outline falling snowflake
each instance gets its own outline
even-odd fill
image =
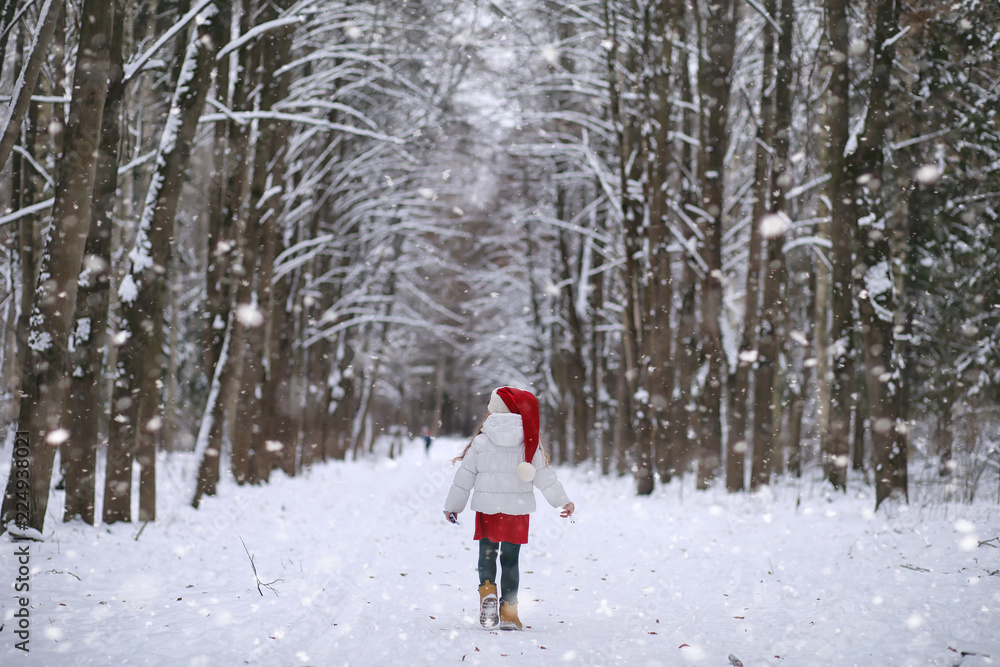
[[[541,56],[551,65],[555,66],[559,66],[559,51],[554,45],[548,45],[541,48]]]
[[[790,219],[783,213],[778,213],[774,214],[767,214],[761,219],[760,226],[760,232],[763,239],[770,240],[778,238],[785,234],[790,226]]]
[[[250,304],[239,304],[236,309],[236,319],[244,326],[250,328],[255,328],[261,326],[264,321],[263,315],[256,305]]]
[[[915,178],[918,182],[924,185],[932,185],[936,183],[940,180],[942,173],[939,167],[935,165],[925,165],[916,170]]]
[[[46,444],[54,447],[58,447],[65,443],[70,438],[70,433],[67,429],[59,428],[47,433],[45,440]]]

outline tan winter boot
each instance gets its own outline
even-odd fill
[[[499,619],[500,630],[523,630],[523,626],[518,617],[517,612],[517,605],[505,602],[500,606]]]
[[[480,623],[485,628],[491,628],[497,625],[498,621],[498,601],[496,585],[487,580],[486,582],[479,587],[480,599]]]

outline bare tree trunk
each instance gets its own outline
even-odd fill
[[[754,399],[754,442],[750,489],[755,490],[769,484],[777,445],[778,421],[777,388],[776,375],[780,357],[781,295],[781,280],[784,270],[784,261],[781,251],[784,235],[767,240],[767,252],[763,296],[763,306],[758,347],[758,364],[755,382]]]
[[[45,0],[40,10],[38,26],[28,51],[28,59],[15,83],[12,102],[0,117],[0,169],[4,166],[20,135],[21,125],[29,106],[39,75],[49,53],[48,47],[63,9],[63,0]]]
[[[65,6],[59,16],[58,23],[49,48],[52,52],[49,61],[49,66],[54,72],[52,89],[55,96],[62,98],[68,98],[66,83],[66,52],[67,20]],[[34,128],[35,132],[47,129],[54,134],[51,141],[55,155],[62,155],[62,130],[65,126],[66,121],[65,112],[65,104],[49,104],[50,111],[48,127]],[[67,456],[64,450],[66,442],[60,448],[60,471],[61,479],[56,488],[64,488]],[[72,403],[76,396],[72,396],[66,408],[67,418],[73,408]],[[33,101],[31,107],[38,107]],[[75,362],[71,359],[71,365]]]
[[[22,189],[13,193],[19,196],[19,206],[28,206],[42,202],[48,182],[48,176],[34,165],[58,162],[63,152],[63,140],[66,123],[64,105],[44,102],[32,102],[28,105],[27,120],[23,129],[23,145],[34,161],[33,165],[16,153],[12,161],[14,183],[21,183]],[[18,248],[21,270],[21,299],[17,334],[18,340],[16,365],[17,382],[24,382],[20,376],[29,350],[27,337],[31,329],[30,319],[34,305],[36,281],[42,252],[44,226],[38,213],[22,217],[19,224]],[[46,76],[38,80],[36,93],[47,93],[60,98],[67,97],[64,58],[66,25],[65,11],[62,7],[56,14],[54,34],[50,40],[50,66],[55,72],[52,82]],[[18,30],[16,67],[20,65],[26,34],[25,30]]]
[[[292,326],[295,322],[291,313],[286,311],[285,305],[288,301],[290,277],[286,275],[265,291],[267,310],[265,317],[265,353],[267,361],[262,394],[264,405],[269,406],[264,413],[262,430],[266,448],[266,441],[279,442],[283,445],[278,458],[284,471],[290,476],[294,476],[298,468],[296,457],[298,450],[298,436],[293,429],[293,406],[294,396],[292,388]],[[273,275],[273,255],[260,275],[269,277]],[[279,243],[280,230],[274,228],[270,233],[272,245]],[[279,211],[273,211],[270,219],[277,221]],[[280,180],[280,175],[275,174],[275,180]],[[261,449],[259,442],[256,451]]]
[[[643,272],[639,257],[643,243],[640,227],[643,216],[643,203],[635,198],[633,185],[641,182],[643,161],[639,128],[629,125],[623,133],[620,159],[623,199],[623,209],[625,213],[625,307],[623,311],[623,345],[624,375],[628,388],[628,404],[632,409],[619,415],[628,421],[630,434],[626,436],[630,446],[636,447],[635,470],[637,493],[642,496],[652,493],[655,485],[652,460],[647,367],[643,354],[644,350],[642,306],[643,302]]]
[[[281,183],[284,178],[287,123],[268,119],[260,121],[251,186],[249,228],[258,228],[260,248],[255,275],[247,278],[251,284],[252,296],[241,304],[256,303],[261,312],[262,327],[251,330],[248,335],[247,362],[241,397],[248,412],[246,424],[252,425],[249,433],[245,428],[238,448],[234,440],[233,461],[234,470],[243,470],[246,461],[252,461],[254,481],[266,481],[274,459],[290,477],[295,475],[297,444],[288,440],[291,416],[287,386],[290,346],[285,329],[291,323],[282,313],[285,301],[279,292],[280,303],[274,298],[273,271],[280,241],[279,220],[281,197],[267,191],[272,183]],[[288,61],[293,33],[288,28],[262,37],[261,110],[270,110],[288,94],[288,73],[275,75]],[[262,21],[277,18],[277,8],[271,7],[261,16]],[[268,198],[266,205],[261,205],[266,194]]]
[[[550,331],[552,340],[550,344],[553,349],[551,356],[551,373],[555,385],[554,398],[542,403],[552,412],[548,420],[549,426],[548,430],[551,434],[549,444],[550,454],[554,463],[561,466],[568,461],[569,414],[571,410],[568,398],[568,385],[571,381],[567,362],[568,352],[561,348],[561,326],[553,325]]]
[[[445,374],[445,359],[442,357],[438,359],[435,379],[434,394],[433,419],[430,428],[430,435],[435,438],[439,436],[442,420]]]
[[[557,388],[565,409],[564,420],[568,426],[562,439],[567,443],[561,458],[568,459],[566,451],[572,434],[572,452],[574,465],[579,465],[591,457],[590,436],[594,403],[588,400],[589,389],[584,327],[586,319],[584,290],[588,280],[583,274],[589,265],[589,237],[582,237],[576,255],[576,270],[573,269],[573,251],[569,242],[567,230],[560,228],[557,233],[562,283],[567,286],[560,296],[568,337],[562,335],[555,345],[565,348],[565,353],[561,355],[565,373],[565,383]],[[555,166],[556,172],[556,218],[569,222],[577,212],[573,202],[579,201],[582,197],[560,180],[568,165],[562,160],[557,160]],[[558,112],[576,112],[567,92],[558,88],[552,94],[553,105]],[[576,76],[576,61],[561,50],[557,76],[565,75],[571,77]],[[574,37],[574,28],[568,21],[560,20],[556,29],[560,42],[571,42]],[[571,124],[557,121],[559,134],[579,139],[579,129]]]
[[[954,383],[949,383],[944,392],[936,412],[936,426],[933,438],[934,453],[939,457],[938,474],[942,477],[952,477],[955,471],[954,453],[953,449],[955,432],[954,423],[954,408],[958,390]]]
[[[594,437],[593,451],[599,457],[602,474],[610,474],[612,462],[614,458],[613,439],[610,434],[607,416],[609,410],[608,401],[604,398],[612,396],[607,385],[607,357],[605,353],[606,337],[599,327],[591,326],[589,332],[591,378],[590,393],[592,404],[590,412],[591,420],[589,426]],[[600,269],[603,265],[603,254],[594,252],[593,270],[588,279],[588,312],[597,312],[604,307],[605,283],[604,272]],[[605,213],[595,209],[593,215],[593,226],[599,234],[604,230]]]
[[[208,221],[206,285],[204,367],[207,378],[211,378],[220,355],[233,302],[236,279],[233,274],[233,266],[238,250],[237,234],[238,220],[247,214],[243,209],[248,193],[248,171],[247,160],[250,138],[250,125],[227,120],[217,124],[214,148],[214,170]],[[246,48],[238,53],[238,64],[230,107],[235,111],[247,110],[250,90],[255,86],[258,72],[255,63],[259,55],[259,48]],[[221,91],[228,90],[231,76],[228,56],[219,61],[219,73],[215,87]],[[245,34],[251,27],[251,13],[248,0],[243,0],[240,18],[240,33]]]
[[[204,495],[215,495],[220,473],[219,465],[224,435],[227,431],[232,432],[226,419],[226,414],[235,414],[236,390],[238,382],[238,369],[242,369],[242,356],[237,352],[240,345],[235,333],[237,325],[234,316],[230,313],[219,355],[216,359],[215,367],[208,397],[196,440],[195,455],[200,460],[195,493],[191,505],[197,510]]]
[[[632,410],[628,382],[622,369],[615,377],[618,415],[614,422],[613,446],[615,451],[616,473],[620,478],[629,473],[630,462],[628,456],[633,433],[631,425],[631,421],[628,417]]]
[[[733,382],[727,455],[727,488],[731,493],[745,488],[745,462],[751,440],[747,438],[748,404],[750,392],[751,369],[760,358],[757,332],[761,315],[760,290],[762,239],[761,227],[770,203],[771,177],[768,161],[768,148],[774,144],[774,110],[772,94],[774,59],[774,36],[770,23],[766,20],[763,30],[763,62],[761,74],[760,124],[758,128],[755,161],[754,205],[751,217],[745,294],[742,338]],[[768,16],[773,15],[774,0],[766,4]],[[753,457],[755,461],[759,454],[756,439],[754,443]]]
[[[672,18],[665,5],[659,5],[654,9],[647,8],[646,17],[651,43],[650,76],[646,77],[647,97],[653,127],[647,159],[649,215],[649,283],[646,296],[650,318],[644,339],[645,347],[644,356],[649,359],[649,375],[648,380],[651,446],[655,459],[655,467],[662,482],[669,482],[675,468],[675,446],[670,437],[675,372],[670,348],[672,340],[671,313],[673,298],[673,283],[671,259],[667,248],[671,240],[667,210],[667,182],[673,157],[668,137],[671,111],[671,79],[673,52]]]
[[[548,347],[551,351],[548,358],[553,386],[549,389],[550,400],[543,402],[551,411],[549,423],[551,456],[557,465],[567,463],[569,446],[569,414],[572,410],[571,389],[573,372],[570,368],[571,354],[568,346],[565,323],[574,307],[573,301],[572,274],[565,231],[560,229],[556,233],[558,240],[560,283],[568,285],[554,298],[556,312],[566,314],[551,323],[548,332]],[[566,205],[566,190],[562,184],[557,184],[555,196],[555,217],[560,220],[570,219]],[[556,165],[557,174],[562,166]]]
[[[178,377],[182,352],[180,348],[180,326],[171,326],[166,342],[166,347],[169,351],[164,386],[163,427],[162,445],[164,452],[171,453],[175,451],[178,439],[179,393],[179,386]],[[172,285],[169,291],[167,307],[172,321],[179,322],[181,317],[178,300],[178,294],[182,292],[182,283],[178,275],[180,271],[174,270],[173,275]]]
[[[802,441],[802,430],[807,394],[806,390],[810,381],[810,370],[808,366],[802,370],[800,385],[797,390],[792,396],[787,423],[787,428],[782,439],[788,452],[787,465],[788,472],[797,477],[802,477],[803,452]]]
[[[809,388],[814,375],[813,367],[817,365],[816,347],[814,340],[818,335],[819,325],[814,319],[817,313],[821,312],[818,306],[820,277],[818,269],[822,261],[811,264],[814,270],[810,271],[806,283],[811,296],[800,314],[801,320],[807,323],[806,341],[800,340],[801,348],[797,353],[803,357],[797,382],[789,382],[789,410],[786,430],[782,432],[782,443],[787,453],[787,471],[797,478],[801,478],[805,459],[805,449],[803,445],[803,438],[805,411],[810,393]],[[817,394],[815,402],[822,406],[821,399]]]
[[[732,0],[721,0],[709,5],[704,44],[710,60],[700,62],[699,83],[703,121],[702,166],[703,188],[701,209],[708,215],[702,221],[705,231],[703,255],[707,270],[703,283],[701,308],[702,312],[701,333],[704,362],[706,366],[705,383],[702,391],[697,486],[700,490],[706,488],[717,475],[721,460],[723,441],[721,412],[725,363],[721,329],[723,284],[721,253],[722,247],[722,231],[725,225],[724,176],[726,171],[725,158],[728,141],[727,128],[730,79],[735,42],[735,14]]]
[[[751,487],[755,489],[770,483],[771,473],[783,458],[779,448],[782,383],[777,381],[783,348],[783,330],[787,317],[787,303],[783,294],[786,272],[783,248],[789,219],[785,212],[785,193],[790,187],[788,158],[792,116],[792,37],[794,29],[794,14],[791,0],[781,0],[780,14],[775,17],[780,25],[774,98],[773,162],[770,183],[771,197],[770,212],[762,234],[766,240],[767,254],[764,275],[764,288],[759,342],[758,371],[755,383],[754,452]],[[777,0],[767,0],[768,13],[774,16],[779,13]]]
[[[300,415],[302,451],[300,459],[300,468],[305,469],[317,462],[328,460],[330,454],[327,444],[328,410],[330,406],[331,396],[329,381],[333,360],[329,338],[322,338],[307,348],[299,343],[294,351],[295,373],[301,377],[302,389],[297,411]],[[318,300],[308,296],[323,270],[322,260],[313,257],[300,274],[301,287],[297,305],[299,311],[295,319],[296,330],[292,334],[295,340],[303,341],[311,321],[318,321],[334,302],[330,291],[324,290]],[[302,230],[300,240],[319,236],[321,215],[317,212],[312,217],[308,228]],[[435,390],[437,396],[443,393],[444,358],[439,358]],[[434,424],[440,420],[440,405],[435,408]],[[437,427],[429,424],[428,431],[437,436]],[[336,113],[331,111],[331,120],[336,120]]]
[[[890,110],[889,89],[895,57],[895,46],[891,38],[898,31],[900,4],[895,0],[880,0],[877,5],[873,47],[875,54],[865,131],[859,142],[856,171],[863,185],[860,189],[861,211],[870,226],[861,230],[862,254],[867,269],[865,298],[859,299],[861,315],[866,326],[866,372],[871,412],[872,445],[876,491],[876,509],[888,498],[906,499],[908,491],[907,467],[908,455],[907,436],[900,403],[903,392],[899,385],[906,379],[898,364],[895,336],[897,318],[887,217],[887,207],[880,187],[885,161],[884,149]]]
[[[101,426],[107,414],[103,379],[110,300],[111,239],[117,190],[124,87],[123,36],[126,9],[121,1],[115,4],[110,49],[110,72],[108,92],[104,104],[100,145],[96,164],[94,202],[89,235],[86,243],[84,268],[77,300],[75,353],[81,357],[76,361],[71,383],[72,424],[70,438],[64,446],[65,489],[64,522],[79,517],[89,524],[95,524],[95,508],[97,453]]]
[[[18,4],[18,0],[0,0],[0,75],[2,75],[5,58],[10,31],[13,26],[13,20]]]
[[[20,220],[18,228],[18,254],[20,269],[20,307],[16,331],[18,345],[16,360],[17,385],[23,385],[25,380],[21,374],[31,350],[28,345],[28,336],[31,330],[30,321],[34,305],[37,270],[42,251],[42,224],[36,215],[27,215]],[[28,121],[24,128],[24,146],[36,163],[45,164],[50,153],[54,153],[53,161],[57,162],[59,152],[49,143],[47,133],[39,132],[38,128],[53,125],[50,121],[52,110],[37,103],[32,103],[28,110]],[[45,183],[40,173],[29,165],[22,169],[22,157],[16,152],[11,166],[17,169],[13,173],[15,185],[20,183],[21,187],[15,189],[14,195],[19,198],[18,206],[28,206],[40,202]],[[18,35],[18,52],[23,48],[23,30]]]
[[[260,449],[256,447],[262,433],[262,406],[259,392],[263,381],[263,369],[258,351],[263,348],[262,318],[259,324],[249,325],[237,322],[237,331],[242,332],[237,342],[241,347],[242,368],[239,372],[239,380],[232,434],[232,453],[230,465],[233,477],[238,484],[267,482],[272,467],[272,459],[281,451],[266,447],[266,441]],[[248,308],[246,304],[238,304],[236,308]],[[214,487],[205,495],[215,495]]]
[[[830,288],[831,273],[828,264],[821,258],[817,258],[813,263],[815,279],[813,319],[814,333],[813,341],[814,345],[816,396],[816,427],[820,437],[821,446],[825,446],[829,441],[829,413],[831,406],[831,380],[829,324]],[[829,224],[820,223],[817,227],[817,237],[821,239],[829,239]]]
[[[620,94],[617,68],[618,38],[616,28],[616,18],[611,12],[610,3],[605,3],[605,23],[611,44],[607,57],[611,115],[617,136],[619,185],[621,190],[624,231],[625,260],[623,277],[624,295],[621,380],[626,383],[619,405],[619,420],[622,426],[616,434],[616,445],[619,451],[619,470],[623,464],[625,449],[636,446],[635,475],[637,491],[640,495],[652,493],[654,487],[645,370],[640,356],[644,351],[642,335],[643,276],[639,261],[642,243],[643,202],[636,195],[641,183],[645,161],[639,119],[630,117]],[[635,73],[638,69],[637,55],[633,50],[628,53],[626,70]]]
[[[140,466],[139,517],[141,521],[155,520],[156,511],[155,468],[157,444],[162,430],[160,387],[164,362],[162,356],[166,293],[176,210],[194,137],[211,81],[216,52],[224,45],[229,25],[229,4],[220,2],[206,7],[188,45],[183,64],[180,68],[171,107],[157,154],[157,165],[151,179],[139,225],[135,248],[130,255],[132,266],[120,289],[122,316],[126,331],[142,344],[127,344],[120,349],[122,374],[116,380],[116,408],[119,394],[135,411],[134,416],[123,413],[116,448],[134,444],[135,457]],[[114,475],[113,483],[118,490],[111,493],[118,500],[112,513],[106,512],[105,521],[118,515],[131,492],[130,483],[121,475]]]
[[[828,411],[829,431],[824,433],[823,460],[825,476],[836,489],[846,490],[850,448],[850,424],[853,376],[851,333],[853,327],[852,308],[852,238],[856,217],[854,207],[853,176],[845,157],[849,134],[849,69],[848,0],[826,0],[830,52],[829,56],[831,76],[827,97],[828,151],[827,156],[831,178],[829,189],[831,208],[830,232],[831,244],[832,277],[830,298],[832,311],[831,334],[830,404]]]
[[[4,327],[0,351],[0,393],[10,396],[11,400],[0,401],[0,419],[7,423],[13,423],[16,407],[13,398],[19,395],[26,345],[20,333],[27,331],[27,327],[19,328],[30,316],[30,306],[23,307],[25,299],[29,299],[34,286],[33,240],[24,244],[25,230],[30,240],[34,226],[25,216],[16,227],[16,232],[9,234],[8,243],[17,247],[16,252],[11,248],[7,279],[10,289],[9,297],[5,302]],[[19,210],[30,197],[26,192],[29,182],[21,166],[32,166],[19,152],[13,152],[11,160],[11,189],[9,202],[11,211]],[[2,74],[8,38],[17,4],[16,0],[0,0],[0,79]],[[13,51],[15,72],[20,69],[24,50],[24,30],[18,30]],[[29,132],[31,125],[30,108],[28,126],[18,133],[25,149],[30,155],[35,144]],[[16,273],[21,276],[20,284],[15,277]]]
[[[683,266],[677,328],[674,349],[677,372],[671,419],[671,439],[676,450],[675,467],[678,475],[687,472],[697,454],[696,401],[694,379],[698,363],[697,326],[698,276],[695,251],[696,243],[694,232],[685,226],[683,234],[687,250],[682,254]],[[697,155],[688,142],[681,142],[678,162],[681,174],[681,205],[687,208],[698,203],[693,179],[696,172]],[[698,119],[691,109],[695,107],[693,77],[684,59],[680,59],[683,64],[678,75],[684,107],[682,130],[686,136],[696,136]],[[675,25],[679,43],[685,43],[687,36],[685,22],[680,14],[684,8],[683,3],[678,3],[675,8],[679,15]]]
[[[776,310],[773,305],[778,296],[778,281],[774,269],[768,268],[765,272],[764,303],[766,304],[761,319],[754,396],[754,440],[750,489],[755,490],[770,483],[771,464],[774,455],[775,417],[776,406],[774,405],[776,364],[778,347],[775,326]],[[767,264],[773,261],[775,241],[767,242],[768,251]]]
[[[564,362],[566,371],[565,384],[559,388],[562,395],[568,392],[571,397],[569,408],[572,415],[573,447],[573,465],[580,465],[590,457],[590,451],[588,438],[590,418],[587,400],[587,368],[584,359],[584,342],[583,319],[578,308],[579,292],[574,287],[573,275],[570,265],[569,250],[565,230],[560,229],[558,234],[563,280],[568,283],[564,303],[569,332],[569,350],[566,349]]]
[[[337,366],[337,387],[331,387],[331,396],[336,395],[336,403],[332,411],[328,411],[328,420],[327,436],[331,443],[330,447],[332,457],[336,459],[344,459],[352,442],[352,421],[351,416],[357,405],[357,390],[355,374],[353,371],[354,353],[347,340],[347,332],[340,332],[335,359]]]
[[[855,406],[853,425],[853,444],[851,454],[851,468],[858,472],[865,472],[870,466],[871,462],[866,455],[866,433],[871,425],[869,394],[865,373],[856,373],[854,385],[855,393]]]
[[[290,352],[290,374],[294,383],[290,389],[289,408],[292,412],[293,431],[299,434],[298,440],[299,452],[297,473],[306,470],[323,459],[322,423],[318,418],[318,377],[326,367],[324,362],[320,361],[328,341],[324,339],[314,343],[309,350],[298,344]],[[295,271],[296,288],[291,291],[296,294],[288,326],[292,340],[303,341],[308,319],[312,319],[312,299],[305,296],[306,286],[311,284],[315,259],[301,271]],[[308,229],[300,231],[300,239],[307,235],[312,239],[317,235],[315,217]]]
[[[237,420],[238,392],[243,376],[246,327],[233,316],[234,305],[247,302],[250,276],[256,261],[257,229],[247,227],[250,167],[247,157],[250,151],[250,126],[227,121],[226,152],[220,166],[217,152],[216,169],[223,169],[217,180],[222,190],[217,198],[220,209],[213,209],[211,215],[220,215],[221,219],[210,218],[206,294],[205,372],[212,381],[210,396],[203,412],[202,423],[196,445],[196,454],[200,459],[196,490],[191,504],[197,508],[203,495],[215,495],[221,474],[220,463],[225,437],[236,438],[234,425]],[[236,77],[231,105],[235,111],[248,110],[250,92],[258,82],[262,47],[258,44],[242,51],[239,57],[241,75]],[[239,31],[244,34],[251,28],[251,0],[243,0]]]
[[[31,444],[27,458],[19,458],[15,449],[0,520],[0,530],[6,529],[13,520],[42,536],[55,450],[69,435],[63,413],[69,388],[69,341],[76,305],[79,275],[89,228],[97,152],[105,98],[108,90],[109,58],[114,3],[107,0],[86,0],[81,13],[80,45],[73,82],[73,91],[53,212],[53,222],[44,245],[29,338],[30,351],[24,371],[18,431],[26,432]]]

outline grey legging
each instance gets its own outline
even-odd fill
[[[480,546],[478,566],[480,585],[488,581],[496,584],[497,562],[498,551],[502,570],[500,582],[501,602],[516,605],[519,582],[519,569],[518,562],[520,545],[508,542],[497,543],[487,539],[482,539],[478,541]]]

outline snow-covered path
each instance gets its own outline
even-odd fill
[[[471,539],[473,514],[464,512],[460,528],[444,522],[440,509],[454,470],[448,461],[465,443],[441,438],[426,458],[422,443],[412,442],[399,459],[326,464],[295,480],[276,474],[266,487],[240,488],[227,484],[197,512],[186,505],[193,461],[161,465],[161,519],[144,527],[63,525],[50,515],[48,542],[31,545],[31,653],[14,650],[14,544],[0,539],[0,580],[12,590],[0,598],[5,627],[0,633],[0,663],[7,665],[447,665],[729,665],[730,653],[748,665],[963,665],[1000,664],[1000,509],[991,504],[897,509],[893,516],[871,514],[871,498],[833,494],[811,480],[753,496],[694,491],[685,483],[663,487],[650,497],[636,498],[629,479],[603,478],[585,470],[558,471],[578,510],[575,523],[562,519],[540,499],[528,544],[522,549],[520,617],[529,629],[521,633],[482,630],[477,621],[476,545]],[[260,595],[244,542],[263,584]]]

